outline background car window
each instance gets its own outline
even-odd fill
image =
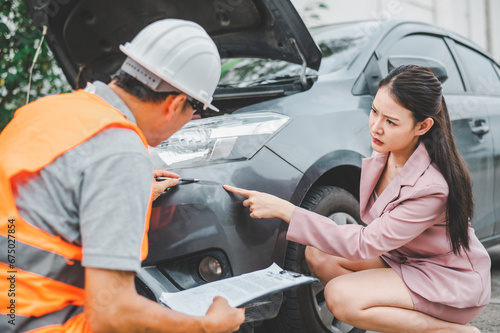
[[[499,77],[500,80],[500,68],[499,66],[495,64],[494,67],[498,77]]]
[[[311,31],[313,37],[322,52],[322,59],[321,66],[319,70],[320,74],[332,73],[348,66],[359,54],[361,49],[369,38],[380,27],[380,23],[375,21],[362,22],[339,24],[334,27],[327,27],[315,29]]]
[[[425,35],[411,35],[403,38],[392,45],[389,49],[387,55],[390,56],[396,55],[401,56],[421,56],[433,58],[442,62],[446,67],[448,78],[443,85],[443,91],[447,93],[452,92],[463,92],[464,88],[463,83],[458,71],[457,66],[445,42],[442,38]]]
[[[295,64],[280,60],[276,60],[255,58],[227,58],[225,59],[221,59],[222,68],[221,69],[221,77],[219,82],[219,86],[227,85],[237,87],[248,87],[260,84],[269,84],[274,83],[278,80],[299,75],[302,66]]]
[[[359,55],[360,51],[371,35],[376,32],[380,24],[373,21],[341,24],[312,29],[311,33],[322,53],[322,62],[319,70],[319,74],[331,73],[337,71],[346,67]],[[221,77],[219,83],[220,86],[227,85],[238,87],[247,87],[259,84],[272,84],[285,79],[298,76],[301,70],[301,66],[287,61],[252,58],[231,58],[229,59],[222,59],[222,66]],[[306,74],[316,74],[315,71],[308,69]]]
[[[470,86],[473,92],[483,95],[500,95],[500,79],[493,69],[493,64],[490,59],[475,51],[461,44],[456,44],[457,53],[465,69],[465,74],[467,75]]]

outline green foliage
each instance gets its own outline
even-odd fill
[[[2,36],[0,40],[0,130],[2,130],[11,118],[15,110],[26,103],[28,85],[30,69],[38,46],[42,36],[41,30],[28,18],[23,0],[11,0],[0,2],[0,32]],[[71,88],[62,74],[62,70],[57,65],[46,43],[44,42],[37,61],[34,67],[30,93],[30,101],[43,96],[53,94],[70,91]]]

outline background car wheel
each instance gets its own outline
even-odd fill
[[[318,333],[326,332],[360,333],[365,331],[338,321],[327,308],[323,292],[324,286],[320,283],[298,288],[284,292],[284,300],[277,318],[266,323],[266,332],[274,332],[301,333],[305,332]],[[359,203],[355,197],[345,190],[334,186],[316,186],[311,189],[302,203],[302,207],[333,219],[338,224],[361,224],[359,209]],[[308,275],[312,275],[306,263],[304,255],[305,246],[294,242],[289,242],[286,254],[284,269],[298,272]]]

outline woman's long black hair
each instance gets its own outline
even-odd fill
[[[437,166],[446,180],[449,188],[446,213],[447,221],[447,234],[454,253],[459,254],[462,248],[469,250],[468,224],[473,215],[474,205],[472,190],[472,182],[465,162],[457,150],[454,139],[449,114],[443,94],[441,84],[429,68],[412,65],[405,65],[394,69],[380,82],[379,87],[388,87],[391,95],[398,104],[412,112],[412,116],[416,123],[431,117],[435,121],[431,129],[419,139],[424,143],[431,159]]]

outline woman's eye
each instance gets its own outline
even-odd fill
[[[387,122],[391,125],[395,125],[395,123],[390,120],[387,120]]]
[[[377,111],[376,110],[372,108],[372,110],[371,108],[372,113],[377,114]]]

